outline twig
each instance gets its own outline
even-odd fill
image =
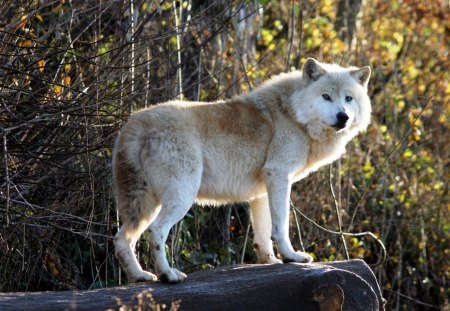
[[[331,234],[348,236],[357,237],[368,235],[370,236],[377,241],[381,248],[382,249],[382,253],[381,260],[374,264],[369,264],[369,266],[374,267],[376,267],[383,264],[386,260],[387,254],[386,249],[383,242],[374,234],[372,232],[368,231],[356,233],[340,232],[335,232],[337,231],[330,230],[318,224],[295,207],[291,201],[291,208],[295,209],[298,213],[314,225],[322,230]]]
[[[294,40],[295,26],[295,11],[294,9],[295,1],[293,0],[291,2],[291,15],[290,20],[291,18],[291,23],[290,41],[289,48],[286,60],[286,71],[288,71],[289,70],[290,58],[292,51],[293,44]]]
[[[248,76],[248,72],[250,72],[253,68],[247,71],[243,59],[242,54],[239,47],[236,45],[235,47],[237,51],[238,55],[239,62],[241,66],[244,73],[245,80],[248,86],[250,91],[252,90],[252,86],[250,80]],[[239,78],[238,81],[240,80]]]
[[[343,244],[347,260],[348,259],[350,259],[348,249],[342,228],[342,221],[341,217],[339,204],[338,204],[334,190],[332,182],[332,174],[331,169],[332,171],[332,165],[329,165],[329,183],[330,189],[334,203],[334,205],[336,212],[338,220],[338,224],[339,232],[341,233],[341,237]]]
[[[176,9],[176,0],[173,0],[172,3],[174,12],[175,22],[176,34],[177,56],[177,67],[178,89],[178,96],[180,100],[183,100],[183,94],[182,77],[181,56],[181,37],[182,29],[180,26],[180,19],[182,22],[182,4],[180,0],[179,18]]]
[[[299,41],[299,45],[298,49],[297,60],[296,60],[298,68],[301,68],[300,64],[301,58],[302,43],[303,31],[303,16],[304,6],[304,2],[305,1],[301,0],[299,6],[299,35],[298,33]]]
[[[199,53],[198,57],[199,57],[198,63],[198,67],[197,84],[197,96],[196,100],[199,101],[200,101],[201,89],[201,84],[202,76],[201,78],[202,68],[202,57],[203,49],[201,46]]]
[[[383,290],[387,291],[393,294],[398,296],[409,300],[415,303],[416,304],[424,306],[435,309],[442,310],[440,309],[444,306],[434,305],[428,304],[413,298],[403,294],[390,289],[385,287],[383,287]]]
[[[7,157],[7,137],[6,132],[3,137],[3,143],[4,163],[5,169],[6,189],[6,227],[10,226],[9,225],[9,217],[10,197],[10,186],[9,173]]]
[[[27,206],[36,212],[39,208],[39,210],[43,210],[50,213],[60,217],[67,220],[68,221],[71,219],[78,220],[78,224],[84,223],[85,224],[93,224],[97,226],[105,226],[107,225],[103,223],[95,222],[91,221],[79,216],[71,214],[59,212],[50,209],[37,205],[29,203],[21,194],[17,188],[18,187],[15,187],[18,194],[23,200],[24,201],[20,201],[15,199],[10,199],[10,202],[15,203],[13,204],[23,205]],[[38,219],[37,216],[36,219]]]
[[[266,57],[273,53],[273,49],[272,51],[269,51],[258,60],[249,70],[245,71],[243,75],[242,75],[235,81],[229,86],[217,95],[216,98],[217,99],[219,98],[235,85],[235,84],[239,82],[244,78],[248,79],[248,77],[247,72],[251,72],[253,70],[260,64],[264,61]]]
[[[298,212],[294,209],[292,209],[293,215],[294,215],[294,219],[295,221],[298,234],[299,242],[301,249],[302,252],[305,252],[305,248],[302,239],[301,229],[300,227],[298,218],[297,213]],[[291,203],[292,205],[292,202]]]
[[[244,243],[241,255],[241,264],[245,263],[244,262],[244,258],[246,250],[249,235],[251,223],[249,220],[248,222],[245,235]]]
[[[130,58],[131,56],[130,76],[131,90],[129,108],[129,112],[131,113],[134,111],[133,98],[135,90],[135,46],[134,35],[135,31],[136,21],[135,16],[136,18],[137,14],[135,14],[134,5],[134,1],[130,0],[129,6],[130,14],[130,27],[129,32],[127,35],[127,39],[132,42],[131,43],[131,53]]]
[[[147,108],[148,108],[148,100],[150,96],[149,95],[151,90],[150,85],[150,49],[151,48],[147,47],[146,52],[147,61],[146,74],[147,82],[145,96],[144,103],[144,107]]]

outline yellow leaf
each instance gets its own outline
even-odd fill
[[[71,79],[70,76],[66,76],[64,79],[64,83],[62,83],[66,86],[70,86]]]
[[[413,138],[415,141],[419,141],[421,137],[421,131],[417,128],[416,127],[413,133]]]
[[[435,190],[439,190],[443,188],[443,182],[438,182],[434,184],[433,189]]]
[[[42,72],[44,71],[44,67],[45,63],[43,59],[42,59],[37,62],[38,68],[39,71]]]
[[[35,17],[41,22],[45,21],[44,20],[41,15],[37,14]]]
[[[59,85],[55,85],[54,88],[54,90],[56,94],[60,94],[62,90],[62,87]]]
[[[56,265],[52,262],[50,262],[49,265],[50,270],[52,275],[56,277],[57,276],[59,275],[59,271],[57,270]]]
[[[409,148],[408,148],[403,152],[402,157],[404,159],[411,158],[413,154],[412,150]]]
[[[30,40],[26,40],[22,42],[19,44],[22,48],[23,47],[30,46],[32,43],[32,41]]]
[[[27,22],[27,15],[23,15],[21,18],[21,23],[17,26],[22,29],[25,27],[25,26]]]
[[[58,5],[54,8],[53,8],[52,12],[55,13],[59,13],[63,7],[63,4],[61,3]]]

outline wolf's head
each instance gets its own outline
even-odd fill
[[[303,66],[302,71],[302,81],[303,87],[293,94],[291,98],[297,121],[306,126],[311,137],[315,139],[320,139],[326,133],[332,133],[348,131],[356,133],[366,128],[370,122],[371,110],[370,100],[367,94],[367,87],[371,72],[371,70],[368,66],[360,68],[353,67],[345,68],[338,65],[320,63],[312,58],[308,58]]]

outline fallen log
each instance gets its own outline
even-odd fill
[[[271,265],[241,265],[207,270],[191,273],[185,282],[171,285],[159,283],[141,283],[124,286],[92,290],[77,291],[0,293],[0,310],[105,310],[109,309],[136,310],[132,307],[139,305],[142,310],[155,310],[163,304],[167,306],[166,310],[302,310],[338,311],[342,310],[363,311],[377,311],[384,310],[384,301],[375,277],[369,267],[361,259],[337,262],[302,264],[295,263]]]

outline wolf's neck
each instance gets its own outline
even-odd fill
[[[328,164],[334,161],[340,157],[345,153],[347,144],[351,139],[352,137],[350,133],[336,133],[335,135],[331,135],[324,137],[322,141],[311,139],[310,142],[310,146],[308,158],[308,162],[313,163],[318,162],[322,165]]]

